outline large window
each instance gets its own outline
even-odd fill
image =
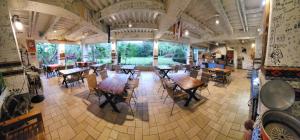
[[[122,64],[143,65],[146,66],[152,65],[153,59],[153,41],[118,41],[117,44],[118,58],[118,62]]]
[[[75,62],[80,61],[82,61],[82,51],[79,44],[65,44],[65,54],[66,64],[75,64]]]
[[[111,63],[111,44],[109,43],[96,43],[94,44],[88,44],[86,49],[85,50],[87,51],[88,57],[87,56],[88,61],[93,61],[99,63]]]
[[[159,41],[158,44],[159,51],[158,54],[158,64],[161,65],[165,65],[182,64],[186,64],[187,58],[187,49],[188,45],[186,44],[173,42]]]
[[[40,64],[53,64],[58,63],[58,49],[57,44],[45,43],[38,42],[37,44],[36,42],[37,52],[37,57]]]

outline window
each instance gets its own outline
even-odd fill
[[[75,62],[80,61],[82,61],[82,51],[79,44],[65,44],[65,55],[66,55],[65,57],[66,61],[65,61],[67,65],[70,64],[75,64]]]
[[[94,58],[95,62],[100,63],[111,63],[111,44],[109,43],[97,43],[95,44],[94,53]]]
[[[182,64],[186,64],[187,58],[187,49],[188,45],[186,44],[173,42],[159,41],[158,44],[158,64],[161,65],[165,65]]]
[[[86,59],[89,61],[91,61],[99,63],[111,63],[111,44],[109,43],[97,43],[93,44],[88,44],[86,45],[88,46],[84,47],[84,51],[83,53],[85,54],[84,57]]]
[[[152,65],[153,59],[153,41],[118,41],[117,43],[118,61],[118,62],[122,64],[141,65],[148,66]]]
[[[37,52],[37,57],[40,64],[46,64],[46,65],[50,64],[54,64],[58,63],[58,49],[57,44],[45,43],[38,42],[37,44],[36,42]]]

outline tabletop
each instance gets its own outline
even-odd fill
[[[127,70],[132,69],[130,70],[135,69],[135,65],[124,65],[120,68],[123,69],[129,69]]]
[[[124,90],[128,81],[129,75],[123,74],[116,74],[103,80],[97,85],[98,89],[99,89],[104,92],[107,93],[108,93],[116,95],[122,95],[124,92]]]
[[[172,68],[172,67],[165,65],[161,65],[157,66],[158,69],[163,70],[171,70]]]
[[[105,64],[94,64],[89,67],[100,67],[104,65]]]
[[[207,70],[214,71],[223,71],[225,73],[230,73],[232,71],[228,69],[216,68],[210,68]]]
[[[84,70],[88,70],[88,68],[75,68],[71,69],[61,70],[59,72],[64,75],[68,75],[76,73],[86,71]]]
[[[205,84],[200,80],[195,78],[193,78],[185,74],[173,74],[169,76],[171,80],[175,82],[178,86],[184,90],[189,90],[197,88]]]

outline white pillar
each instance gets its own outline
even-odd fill
[[[117,44],[116,40],[112,40],[111,45],[111,52],[112,64],[118,64],[118,59],[116,47],[117,47],[116,44]]]
[[[187,53],[187,64],[191,64],[192,66],[193,62],[193,49],[191,47],[190,43],[188,44]]]
[[[66,54],[65,53],[65,45],[63,44],[58,44],[58,53],[59,51],[58,56],[58,63],[64,65],[65,65]],[[65,57],[60,57],[63,56]]]
[[[153,66],[157,66],[158,64],[158,40],[154,40],[153,47]]]

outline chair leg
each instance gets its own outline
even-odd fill
[[[161,100],[163,97],[163,95],[165,91],[165,89],[163,89],[161,96]]]
[[[165,98],[163,103],[165,103],[166,100],[168,96],[168,94]]]
[[[209,87],[206,88],[210,96],[210,94],[211,94],[208,88]]]
[[[128,105],[131,111],[133,118],[134,116],[133,109],[132,108],[130,104],[130,103],[129,101]]]
[[[173,109],[174,109],[175,102],[174,100],[172,107],[170,116],[171,115],[172,116]]]

